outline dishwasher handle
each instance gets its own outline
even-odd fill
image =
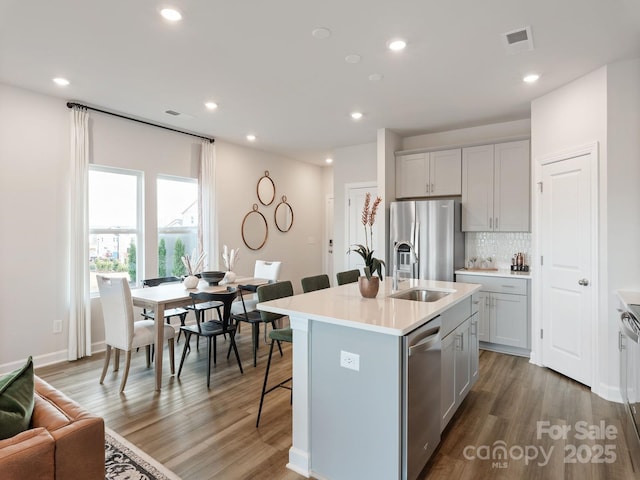
[[[623,312],[620,316],[619,327],[622,333],[631,340],[636,343],[640,343],[639,336],[632,330],[628,324],[628,322],[632,321],[631,316],[628,312]]]
[[[441,341],[440,332],[439,328],[436,333],[429,336],[423,339],[417,343],[409,347],[408,351],[408,355],[411,356],[415,354],[421,353],[430,349],[435,345]]]

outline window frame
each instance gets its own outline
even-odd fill
[[[155,251],[157,255],[160,243],[160,239],[162,235],[175,234],[186,234],[191,235],[195,232],[195,245],[197,246],[199,242],[200,219],[200,192],[197,178],[163,174],[156,175],[156,213],[156,240]],[[196,197],[195,199],[197,212],[196,217],[196,226],[167,227],[160,227],[159,223],[158,200],[159,193],[158,184],[160,180],[185,183],[194,185],[196,189]],[[173,275],[173,273],[167,272],[167,276]],[[186,254],[192,254],[188,250]]]
[[[145,269],[145,263],[144,244],[145,240],[144,195],[144,171],[101,165],[89,164],[89,172],[95,171],[135,177],[136,181],[136,228],[91,228],[90,211],[87,207],[87,216],[89,224],[87,242],[89,242],[89,236],[94,235],[120,235],[127,234],[136,236],[136,281],[129,284],[133,287],[137,287],[141,285],[141,279],[144,275]],[[93,290],[90,297],[99,297],[99,292]],[[90,186],[90,182],[88,178],[87,186],[88,192],[88,197],[92,194],[89,192]],[[87,267],[88,269],[90,260],[87,258]]]

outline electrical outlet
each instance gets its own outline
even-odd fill
[[[54,320],[53,325],[53,333],[62,333],[62,320]]]
[[[340,366],[344,368],[351,369],[359,372],[359,355],[351,352],[341,351],[340,354]]]

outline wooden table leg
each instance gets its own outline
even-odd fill
[[[155,390],[160,392],[162,384],[162,364],[163,360],[164,330],[164,304],[159,304],[154,307],[155,315],[155,328],[156,332],[155,351],[155,375],[156,385]]]

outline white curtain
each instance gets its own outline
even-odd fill
[[[216,216],[215,182],[216,176],[215,170],[216,164],[216,157],[215,144],[207,140],[203,140],[202,142],[199,178],[200,219],[199,224],[199,250],[207,253],[207,260],[206,262],[211,270],[219,270],[219,260],[220,254],[218,246],[218,230]]]
[[[74,106],[71,110],[70,175],[70,205],[69,238],[70,275],[69,296],[69,327],[68,360],[74,360],[91,355],[91,339],[90,286],[88,261],[89,257],[88,240],[88,186],[89,152],[88,113],[86,108]]]

